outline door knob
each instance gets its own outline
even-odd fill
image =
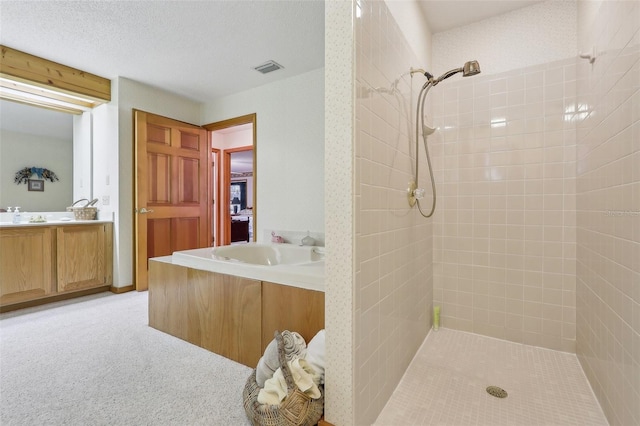
[[[145,214],[154,212],[154,210],[152,209],[141,208],[139,211],[136,211],[140,214]]]

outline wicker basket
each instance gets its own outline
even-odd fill
[[[323,388],[319,387],[321,395],[319,399],[313,399],[299,390],[293,379],[286,360],[282,335],[276,330],[275,335],[277,343],[280,366],[287,384],[287,395],[279,406],[258,403],[257,399],[261,388],[256,381],[256,370],[254,370],[248,379],[243,392],[245,410],[249,419],[254,426],[312,426],[317,424],[323,414],[324,406]]]
[[[92,206],[99,200],[97,199],[90,201],[86,199],[80,199],[72,204],[72,206],[68,207],[66,211],[73,212],[76,220],[92,220],[96,219],[97,211],[97,207]],[[85,205],[81,207],[76,207],[76,204],[86,201]]]

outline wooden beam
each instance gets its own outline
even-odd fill
[[[101,103],[111,101],[111,80],[73,68],[10,48],[6,46],[0,45],[1,52],[0,65],[0,76],[7,79],[28,84],[55,91],[90,99]]]

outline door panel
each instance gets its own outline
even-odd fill
[[[147,219],[147,251],[148,258],[169,255],[172,253],[171,248],[171,219]]]
[[[189,203],[196,204],[200,202],[199,197],[200,194],[198,177],[200,168],[199,161],[196,159],[180,157],[178,160],[179,162],[179,176],[178,197],[180,204],[185,204]]]
[[[148,258],[169,255],[175,251],[210,246],[209,206],[210,164],[209,146],[206,131],[200,127],[140,111],[135,111],[136,159],[135,193],[136,219],[136,290],[147,290]]]
[[[148,197],[148,202],[154,204],[165,203],[170,203],[170,184],[169,180],[171,175],[170,172],[170,159],[168,155],[156,153],[149,153],[147,157],[148,163],[148,178],[149,186]]]
[[[198,242],[197,237],[200,233],[199,227],[203,224],[198,218],[176,218],[172,220],[172,234],[176,236],[172,240],[172,247],[173,251],[187,250],[193,248],[198,247]]]

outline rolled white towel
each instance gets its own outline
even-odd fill
[[[263,355],[260,359],[256,368],[256,382],[260,387],[264,387],[266,380],[270,379],[274,373],[280,366],[278,355],[277,340],[274,338],[267,347]],[[291,361],[298,358],[303,358],[306,354],[306,343],[303,337],[299,333],[286,330],[281,333],[283,340],[283,346],[286,360]]]
[[[324,384],[325,360],[325,330],[322,329],[312,338],[307,347],[305,359],[311,367],[315,370],[319,377],[319,384]]]
[[[287,361],[291,361],[297,358],[304,358],[306,353],[306,344],[305,339],[298,333],[285,330],[281,333],[283,338],[285,356]]]
[[[271,378],[276,370],[280,367],[277,349],[277,342],[274,338],[266,348],[264,354],[260,359],[256,368],[256,383],[261,387],[265,387],[265,381]]]

